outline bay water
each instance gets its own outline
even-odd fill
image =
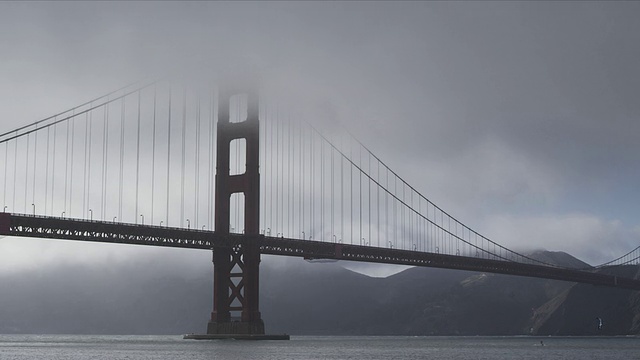
[[[181,336],[27,335],[0,335],[0,360],[35,359],[70,360],[83,359],[101,360],[124,359],[134,360],[171,359],[181,360],[218,359],[364,359],[370,360],[407,359],[485,359],[489,360],[512,359],[532,360],[551,359],[585,360],[590,359],[616,359],[627,360],[640,359],[640,338],[636,337],[468,337],[344,336],[292,336],[290,341],[196,340],[183,340]]]

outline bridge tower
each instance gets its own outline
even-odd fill
[[[224,235],[230,233],[230,210],[231,194],[244,193],[244,233],[246,241],[232,248],[220,247],[213,248],[214,278],[214,294],[213,309],[207,329],[207,334],[262,335],[265,331],[259,308],[259,275],[260,251],[258,242],[259,230],[259,211],[260,189],[259,164],[259,111],[257,93],[247,93],[247,118],[243,121],[231,123],[229,109],[232,96],[241,94],[231,92],[219,93],[218,111],[215,207],[215,232]],[[237,139],[246,139],[246,170],[244,174],[230,175],[230,152],[231,142]],[[231,317],[232,312],[242,313],[239,320]]]

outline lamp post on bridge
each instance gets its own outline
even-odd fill
[[[35,217],[36,212],[35,208],[35,204],[33,203],[31,204],[33,208],[33,214]]]
[[[190,229],[190,220],[188,219],[186,219],[187,224],[187,228]]]
[[[93,213],[92,209],[87,210],[89,211],[90,217],[90,221],[93,221]]]
[[[141,225],[144,225],[144,215],[142,214],[140,214],[141,220]]]

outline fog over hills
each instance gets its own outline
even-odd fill
[[[300,259],[265,257],[261,269],[261,309],[268,333],[352,335],[494,335],[538,334],[543,335],[640,334],[640,297],[634,292],[550,280],[429,268],[410,268],[385,278],[374,278],[345,269],[348,263],[309,263]],[[210,263],[195,266],[178,259],[158,261],[146,256],[138,261],[119,262],[110,267],[70,264],[32,269],[0,276],[0,333],[146,334],[175,334],[205,331],[212,304],[212,275]],[[585,264],[565,253],[538,252],[534,256],[569,266],[580,267]],[[616,270],[632,275],[639,270],[634,267]],[[597,330],[595,317],[604,319],[603,330]]]

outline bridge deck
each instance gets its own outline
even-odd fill
[[[264,236],[251,236],[240,234],[221,234],[211,231],[128,224],[99,221],[91,221],[65,218],[34,216],[19,214],[0,213],[0,235],[10,236],[72,240],[95,242],[202,249],[212,250],[249,243],[258,243],[262,254],[302,257],[310,259],[330,259],[444,268],[552,279],[636,290],[640,290],[640,280],[626,278],[589,271],[520,263],[508,261],[395,249]]]

